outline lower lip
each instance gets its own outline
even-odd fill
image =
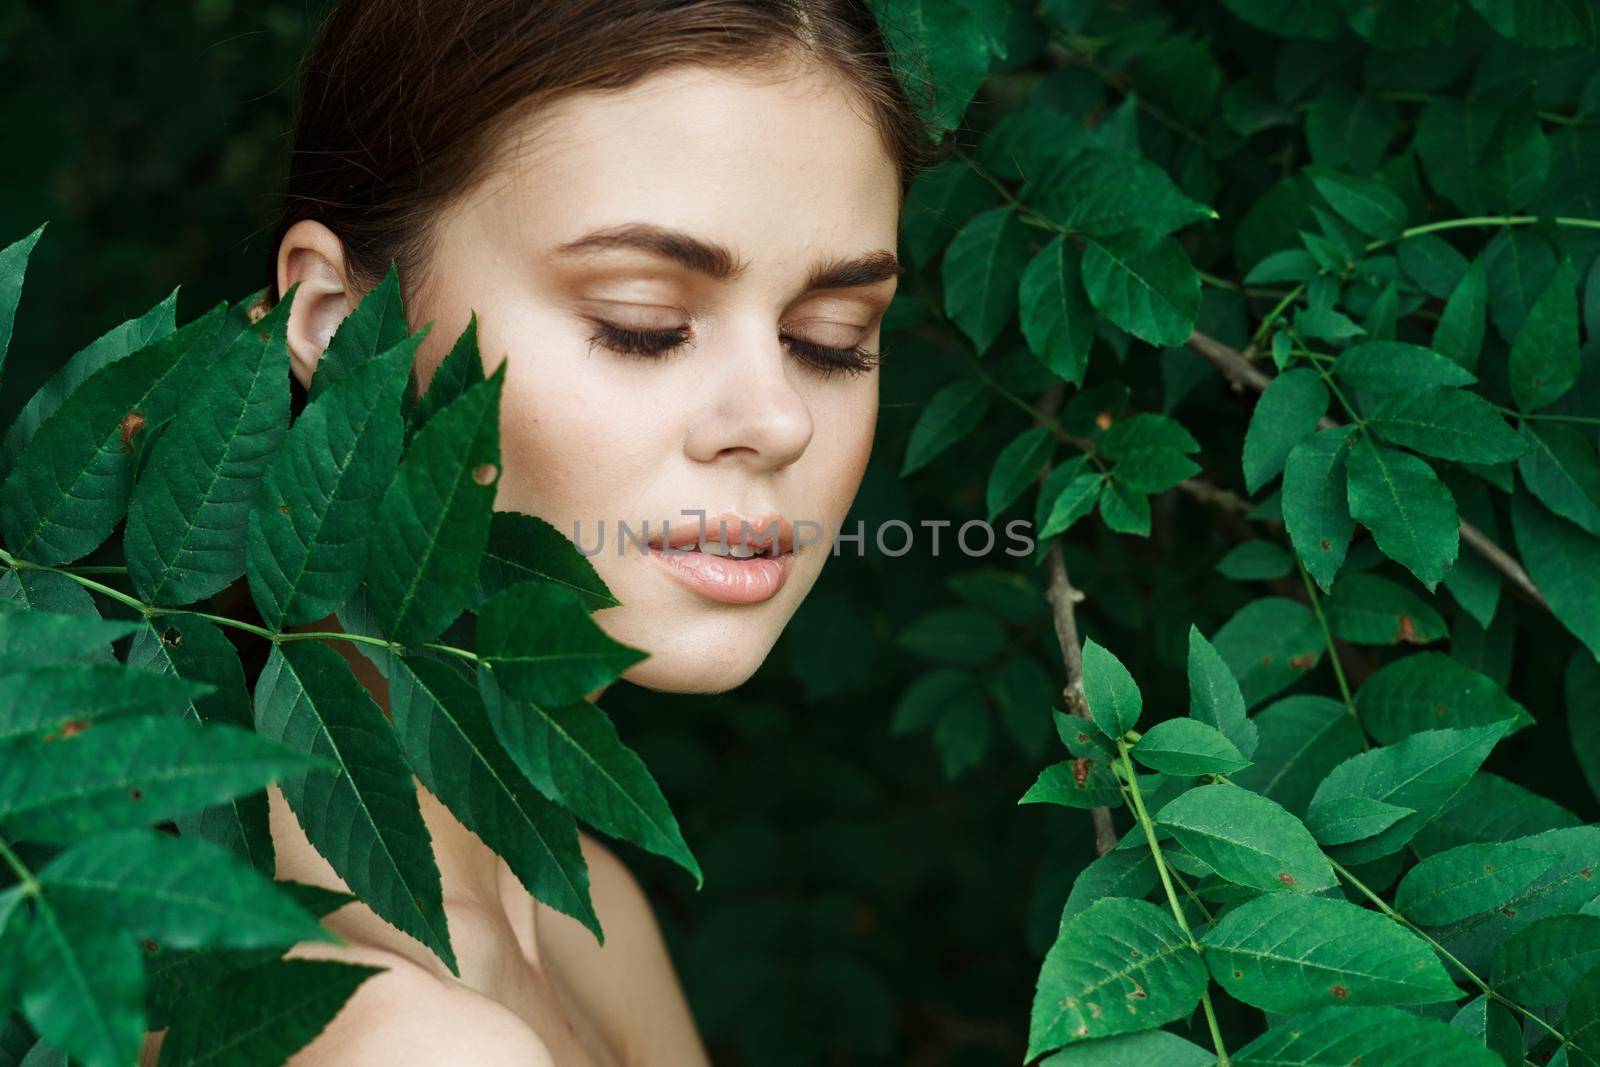
[[[673,575],[689,589],[711,600],[731,604],[755,604],[765,602],[777,594],[785,582],[794,556],[789,551],[775,556],[758,556],[740,559],[698,551],[676,550],[671,553],[652,547],[649,553],[670,570]]]

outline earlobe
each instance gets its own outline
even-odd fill
[[[299,284],[289,315],[287,334],[293,371],[303,387],[308,385],[322,355],[337,328],[357,303],[348,283],[342,241],[322,223],[303,219],[287,231],[279,247],[277,264],[278,292],[283,294],[293,285]]]

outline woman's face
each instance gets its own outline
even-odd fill
[[[895,290],[899,186],[892,160],[835,75],[815,64],[783,80],[694,67],[663,71],[620,93],[571,97],[534,118],[482,183],[441,218],[425,284],[407,308],[414,322],[436,322],[418,364],[424,382],[476,310],[486,369],[508,362],[501,423],[503,467],[496,507],[540,515],[578,542],[621,603],[595,616],[614,638],[651,654],[626,677],[662,690],[716,692],[740,684],[759,666],[818,575],[859,484],[871,448],[876,417],[879,322]],[[699,542],[699,512],[704,512],[710,549],[675,555],[619,538],[620,524],[660,545],[662,530]],[[781,543],[748,560],[736,556],[742,518],[758,543],[777,520]]]

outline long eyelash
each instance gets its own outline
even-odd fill
[[[633,355],[656,356],[680,346],[688,341],[689,337],[687,330],[676,328],[639,331],[623,329],[602,321],[595,321],[596,331],[589,339],[591,344],[600,344],[616,352]]]
[[[784,342],[805,362],[826,374],[842,372],[852,375],[865,373],[881,362],[883,353],[871,351],[859,344],[849,348],[839,348],[820,345],[797,338],[783,337]]]
[[[689,339],[688,331],[678,328],[638,331],[624,329],[602,321],[595,321],[596,331],[588,340],[593,344],[600,344],[618,353],[651,357],[659,356],[686,343]],[[781,339],[802,361],[825,374],[843,372],[852,375],[865,373],[881,362],[882,353],[869,350],[862,345],[844,348],[821,345],[801,339],[785,336]]]

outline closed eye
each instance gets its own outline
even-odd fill
[[[687,343],[691,337],[687,327],[632,331],[601,320],[593,320],[597,331],[588,340],[620,354],[650,358],[663,356]],[[781,339],[791,352],[805,364],[825,374],[843,372],[854,375],[866,372],[881,361],[882,355],[858,344],[847,348],[823,345],[801,338],[783,335]]]

